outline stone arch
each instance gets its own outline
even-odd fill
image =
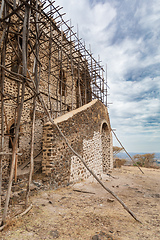
[[[111,169],[111,150],[112,146],[111,141],[112,143],[111,132],[107,122],[104,120],[103,122],[102,120],[100,131],[101,135],[102,151],[102,160],[103,172],[106,172]]]

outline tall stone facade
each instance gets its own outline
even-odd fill
[[[55,24],[53,32],[53,39],[56,38],[57,43],[53,40],[50,48],[50,52],[54,53],[51,58],[49,55],[49,38],[46,34],[43,25],[42,29],[39,50],[39,60],[41,63],[41,67],[39,67],[39,92],[43,98],[44,102],[51,114],[53,119],[92,100],[90,83],[91,79],[88,69],[87,63],[73,46],[74,52],[74,56],[79,59],[79,67],[72,62],[72,70],[71,67],[71,61],[69,56],[70,52],[69,44],[71,44],[61,32]],[[22,92],[21,82],[22,73],[22,56],[17,54],[22,51],[22,44],[23,40],[20,32],[19,37],[15,34],[8,33],[8,41],[13,43],[6,46],[5,63],[6,69],[3,89],[4,101],[4,115],[0,114],[0,135],[1,135],[2,117],[4,122],[4,142],[2,163],[3,176],[7,175],[10,171],[12,147],[11,141],[14,139],[15,129],[17,118],[18,101],[20,101]],[[18,157],[18,164],[19,166],[30,159],[31,141],[31,134],[33,115],[33,105],[34,93],[30,87],[26,84],[24,99],[24,104],[22,112],[20,131],[18,139],[18,153],[21,153]],[[40,103],[37,100],[36,109],[35,134],[34,149],[34,157],[42,150],[42,138],[43,126],[48,120]],[[30,42],[28,45],[27,68],[27,78],[34,80],[35,78],[35,63],[36,59],[35,54],[31,46],[35,44]],[[14,22],[19,21],[15,13],[10,19]],[[34,23],[30,22],[30,29],[34,32],[36,32]],[[2,102],[1,100],[2,96],[0,93],[0,113],[1,111]],[[17,31],[17,26],[15,25],[12,30]],[[0,37],[3,32],[0,27]],[[1,69],[0,67],[0,82],[1,80]],[[67,47],[63,48],[62,49],[62,44]],[[0,90],[2,89],[1,82],[0,83]],[[18,83],[15,79],[20,80]],[[1,145],[1,137],[0,138],[0,147]],[[19,77],[15,75],[19,73]],[[21,18],[23,15],[21,11]]]
[[[8,1],[0,1],[0,15],[1,20],[0,29],[0,110],[0,164],[2,160],[2,167],[3,177],[9,176],[12,157],[13,146],[18,118],[21,115],[19,131],[17,128],[18,142],[17,140],[18,149],[14,152],[18,152],[18,166],[30,161],[34,102],[36,102],[35,113],[34,152],[34,158],[38,155],[42,163],[42,169],[45,174],[52,174],[57,184],[70,181],[88,177],[88,173],[78,160],[66,146],[65,142],[58,133],[56,128],[51,126],[48,122],[48,118],[44,110],[44,104],[52,118],[58,121],[70,143],[78,153],[82,155],[91,168],[95,168],[98,175],[112,167],[111,152],[111,137],[109,119],[106,107],[101,102],[107,103],[106,99],[107,95],[107,84],[104,78],[104,70],[100,63],[96,61],[69,25],[64,21],[61,13],[59,7],[54,6],[54,2],[49,4],[51,9],[48,8],[48,1],[28,1],[12,0]],[[22,98],[22,86],[25,82],[24,104],[23,102],[22,114],[18,114]],[[43,103],[39,101],[38,96],[43,99]],[[92,99],[100,99],[91,103]],[[61,120],[67,116],[69,120]]]
[[[88,166],[91,169],[98,175],[108,171],[113,168],[112,137],[110,123],[108,114],[107,109],[99,100],[94,100],[89,103],[58,118],[54,119],[54,122],[59,126],[61,130],[68,140],[73,149],[80,155],[81,155]],[[87,178],[91,175],[78,158],[69,148],[66,144],[65,140],[60,134],[56,127],[49,122],[44,125],[43,132],[43,150],[42,171],[46,174],[52,176],[52,179],[57,186],[61,185],[61,184],[65,185],[71,181],[76,181]]]

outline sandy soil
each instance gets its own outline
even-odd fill
[[[135,167],[124,166],[120,169],[114,169],[111,174],[111,176],[103,175],[103,183],[119,196],[143,224],[136,222],[120,204],[96,182],[92,179],[68,186],[68,187],[55,190],[40,191],[37,195],[32,197],[33,207],[31,211],[21,219],[20,219],[7,229],[0,233],[0,239],[7,240],[30,240],[44,239],[75,240],[79,239],[94,240],[98,239],[131,240],[131,239],[136,240],[149,239],[160,240],[160,169],[147,169],[143,168],[144,174],[143,174]],[[82,190],[90,193],[75,192],[75,190]]]

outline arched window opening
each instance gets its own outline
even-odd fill
[[[65,71],[62,69],[60,69],[59,78],[59,93],[61,96],[65,96],[66,94],[66,80],[67,82]]]
[[[14,44],[14,47],[17,52],[18,53],[14,53],[14,57],[13,55],[12,58],[11,71],[17,73],[18,73],[19,69],[19,65],[20,65],[22,60],[21,58],[21,54],[17,54],[22,50],[22,40],[23,42],[22,38],[16,35],[15,35],[13,40]]]
[[[82,103],[83,105],[90,102],[91,100],[92,102],[91,89],[91,79],[88,69],[87,65],[85,68],[84,67],[81,73],[81,78],[82,80],[81,87]]]

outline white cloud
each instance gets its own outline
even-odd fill
[[[160,4],[159,0],[148,1],[150,0],[128,1],[109,0],[103,1],[95,1],[83,0],[78,1],[72,0],[56,0],[57,4],[64,6],[64,10],[67,14],[66,19],[72,19],[72,23],[76,26],[78,22],[80,35],[86,42],[87,46],[91,44],[94,56],[100,54],[102,62],[108,66],[108,83],[110,87],[110,91],[109,102],[113,102],[109,109],[111,119],[112,127],[117,129],[117,134],[129,151],[159,151],[160,137],[160,128],[158,124],[160,124],[160,70],[158,66],[160,62],[160,46],[159,42],[160,36],[160,23],[159,19],[160,13]]]
[[[64,0],[60,0],[57,2],[63,6],[65,11],[67,12],[66,19],[71,17],[72,17],[72,21],[75,26],[79,25],[80,35],[80,37],[84,38],[84,40],[88,42],[88,44],[92,43],[93,46],[97,45],[97,41],[101,41],[104,37],[105,33],[105,30],[114,18],[116,15],[116,10],[108,3],[101,3],[93,4],[93,7],[89,2],[89,1],[84,0],[78,1],[70,0],[68,1]],[[75,30],[76,32],[76,27]]]

